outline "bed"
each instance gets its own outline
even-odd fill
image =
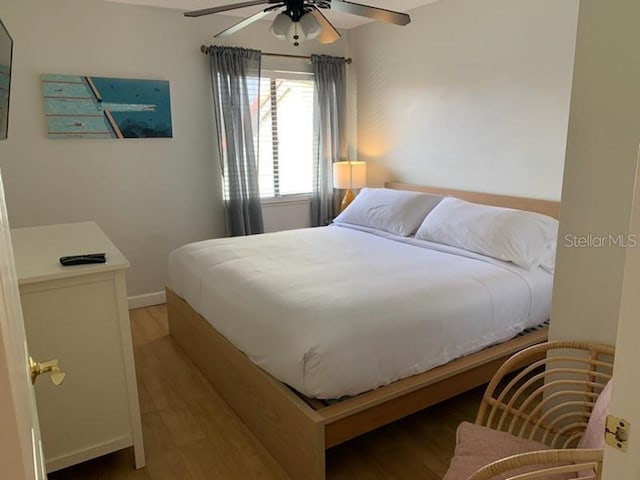
[[[339,225],[255,238],[223,239],[186,246],[171,254],[171,280],[167,300],[171,335],[293,479],[324,479],[324,450],[488,381],[506,357],[524,347],[546,340],[546,327],[512,338],[519,332],[542,322],[548,315],[551,285],[550,276],[539,269],[526,274],[522,269],[446,248],[434,248],[414,239]],[[388,188],[452,195],[474,202],[533,211],[557,217],[558,204],[554,202],[390,184]],[[423,297],[431,293],[429,318],[446,309],[447,321],[437,321],[429,327],[439,335],[425,333],[417,320],[423,312],[401,295],[411,290]],[[465,298],[488,298],[487,304],[455,300],[455,289],[465,287]],[[403,275],[412,263],[419,270],[433,270],[433,275],[420,278]],[[288,273],[275,282],[271,273],[275,264]],[[324,269],[324,259],[332,258],[340,268]],[[283,246],[297,262],[277,252],[277,245]],[[440,289],[435,277],[446,277],[446,290]],[[375,279],[369,283],[359,281],[362,275]],[[483,323],[491,323],[489,330],[478,329]],[[279,319],[284,319],[284,328],[277,331]],[[310,254],[295,250],[302,244]],[[455,301],[437,303],[448,296]],[[425,358],[423,351],[435,352]],[[490,322],[475,321],[486,317]]]

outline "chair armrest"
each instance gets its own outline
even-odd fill
[[[543,474],[578,473],[593,470],[595,474],[595,478],[599,478],[603,456],[603,449],[553,449],[529,452],[515,455],[498,460],[476,471],[468,480],[491,480],[495,475],[503,474],[515,469],[529,466],[541,465],[546,466],[529,474],[519,474],[516,479],[521,480],[539,478],[545,478]]]

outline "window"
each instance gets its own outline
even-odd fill
[[[262,71],[260,88],[258,156],[260,193],[262,198],[271,198],[312,192],[312,174],[314,150],[314,84],[312,74],[297,74],[286,72],[276,72]]]

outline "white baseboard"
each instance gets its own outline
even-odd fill
[[[128,297],[128,306],[129,310],[133,309],[162,304],[166,302],[166,296],[165,291],[159,291],[146,294]]]

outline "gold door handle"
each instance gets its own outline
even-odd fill
[[[30,356],[29,358],[31,381],[34,385],[38,376],[44,373],[51,373],[51,379],[54,385],[58,386],[62,384],[65,378],[66,374],[60,369],[58,360],[56,359],[40,363],[34,361]]]

